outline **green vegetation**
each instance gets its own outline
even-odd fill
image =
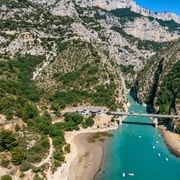
[[[127,89],[130,89],[131,88],[131,84],[126,80],[125,79],[125,84]]]
[[[49,134],[49,129],[51,125],[51,118],[49,114],[47,113],[45,114],[44,115],[35,117],[32,122],[33,127],[37,129],[36,131],[40,131],[39,132],[46,135]]]
[[[116,107],[116,103],[115,98],[113,95],[114,92],[116,87],[115,84],[111,84],[106,86],[100,85],[95,88],[95,92],[94,93],[78,89],[63,91],[58,91],[51,96],[50,98],[50,102],[53,103],[57,104],[60,108],[63,108],[67,106],[68,105],[72,105],[74,106],[81,102],[85,101],[90,102],[95,105],[100,106],[106,106],[112,109],[115,109]],[[53,109],[53,106],[52,107]]]
[[[26,158],[26,156],[23,149],[19,146],[18,147],[18,143],[15,137],[15,135],[12,131],[3,129],[1,129],[0,132],[0,151],[6,151],[4,150],[11,151],[12,159],[12,163],[16,165],[18,165],[22,163]],[[3,163],[1,160],[1,163],[5,164],[5,160]]]
[[[82,120],[83,122],[83,118],[82,115],[81,115],[77,113],[72,113],[74,114],[66,114],[64,115],[66,124],[66,130],[70,131],[74,129],[77,129],[78,131],[78,125],[81,124]]]
[[[32,168],[32,165],[28,162],[23,162],[20,167],[21,172],[22,171],[26,171]]]
[[[82,115],[75,113],[71,113],[73,114],[64,114],[64,116],[65,122],[61,123],[56,123],[51,125],[49,129],[49,135],[51,136],[53,140],[53,144],[55,148],[54,158],[55,160],[55,166],[59,166],[64,159],[64,153],[70,152],[70,145],[65,145],[66,143],[64,137],[64,131],[68,131],[77,130],[79,129],[79,126],[83,120],[83,119]],[[64,151],[63,153],[63,147],[65,144]]]
[[[157,105],[161,106],[160,107],[160,113],[168,114],[173,106],[175,102],[175,100],[180,98],[180,70],[179,72],[180,66],[180,61],[176,62],[178,63],[175,63],[170,72],[166,75],[165,75],[159,91],[157,97],[158,97],[157,101]]]
[[[142,17],[142,15],[138,13],[131,11],[130,8],[123,8],[119,9],[111,10],[110,13],[111,13],[117,17],[120,17],[121,18],[120,21],[123,22],[128,20],[133,21],[134,21],[134,19]]]
[[[25,161],[26,157],[25,151],[20,147],[17,146],[14,148],[13,149],[11,152],[12,158],[12,162],[14,165],[18,165]]]
[[[180,134],[180,125],[178,125],[175,130],[176,133]]]
[[[57,51],[60,52],[66,49],[68,45],[68,42],[59,42],[58,40],[57,45]]]
[[[165,20],[157,19],[153,17],[149,17],[147,18],[151,21],[156,20],[161,26],[168,27],[168,30],[171,31],[178,31],[179,27],[180,27],[178,23],[177,23],[173,20]]]
[[[15,147],[17,146],[17,142],[14,134],[9,130],[0,129],[0,152],[3,151],[7,150],[11,150]]]
[[[123,73],[126,74],[134,74],[135,73],[134,68],[134,66],[132,65],[125,66],[121,64],[120,63],[120,68]]]
[[[1,177],[1,180],[12,180],[12,179],[9,175],[5,175]]]
[[[27,1],[23,0],[19,0],[18,2],[10,0],[1,0],[0,2],[0,6],[5,5],[10,8],[20,8],[27,7],[30,3]]]
[[[87,120],[86,118],[84,122],[82,122],[83,129],[84,128],[90,127],[94,125],[94,121],[92,116],[88,117]]]
[[[36,143],[29,149],[25,151],[27,151],[26,156],[26,161],[32,163],[40,162],[45,155],[46,154],[48,153],[49,147],[49,141],[47,137],[48,136],[41,135],[37,140],[36,138]]]
[[[0,165],[5,168],[7,168],[10,162],[4,155],[3,157],[1,157]]]
[[[4,61],[0,61],[0,65],[1,69],[0,77],[4,79],[0,81],[0,93],[1,97],[0,102],[0,113],[2,113],[6,115],[8,119],[10,119],[15,115],[22,118],[26,121],[29,117],[31,119],[38,115],[38,111],[35,105],[33,104],[38,101],[39,101],[40,96],[40,92],[37,88],[34,83],[31,79],[33,74],[32,74],[38,64],[39,64],[46,58],[43,56],[35,56],[27,55],[25,56],[17,56],[14,60]]]
[[[168,27],[169,31],[178,31],[178,30],[180,27],[180,25],[173,20],[164,21],[160,19],[156,19],[157,22],[158,20],[158,23],[162,26]]]

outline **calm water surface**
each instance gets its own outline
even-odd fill
[[[142,180],[180,180],[180,159],[171,154],[164,140],[160,131],[152,126],[148,125],[123,124],[116,130],[111,132],[114,136],[110,140],[107,154],[105,158],[104,166],[99,174],[97,175],[96,180],[119,180],[123,179]],[[140,112],[146,112],[144,107],[136,103],[129,96],[129,101],[131,102],[131,106],[129,107],[129,111]],[[127,117],[125,121],[134,121],[151,122],[150,118],[144,117]],[[134,174],[134,176],[127,175],[130,173]]]

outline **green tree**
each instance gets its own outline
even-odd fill
[[[88,117],[85,122],[86,122],[86,125],[89,126],[93,126],[94,122],[94,121],[92,117]]]
[[[1,177],[1,180],[12,180],[12,179],[9,175],[5,175]]]
[[[51,124],[51,117],[50,116],[46,114],[47,115],[39,116],[33,119],[33,126],[37,128],[44,134],[48,134],[49,133],[49,129]]]
[[[2,151],[6,150],[10,150],[16,146],[17,146],[17,142],[15,136],[12,131],[3,129],[1,130],[0,131],[0,150]]]
[[[49,135],[52,137],[56,136],[60,136],[64,137],[64,131],[62,129],[62,124],[60,123],[54,123],[56,124],[52,124],[49,129]]]
[[[37,107],[34,105],[30,104],[26,104],[24,108],[23,107],[23,112],[22,117],[24,120],[36,118],[34,117],[38,116],[39,113]]]
[[[32,166],[31,165],[29,162],[23,162],[20,167],[21,172],[22,171],[26,171],[30,169],[31,169]]]
[[[14,165],[18,165],[25,161],[26,157],[25,151],[20,147],[18,146],[12,149],[14,150],[11,151],[12,157],[12,162]]]

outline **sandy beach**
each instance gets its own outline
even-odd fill
[[[68,176],[68,180],[85,180],[83,179],[89,180],[93,180],[96,173],[99,171],[105,148],[105,141],[107,141],[107,137],[101,136],[101,135],[97,137],[94,138],[93,136],[97,134],[87,133],[85,134],[81,134],[75,137],[74,142],[78,148],[78,152],[76,157],[72,162],[70,168],[69,174]],[[89,140],[91,139],[95,139],[93,141]],[[74,168],[77,167],[79,168]]]
[[[178,157],[180,157],[180,135],[172,132],[168,130],[167,130],[165,126],[162,125],[157,127],[162,131],[165,141],[167,144],[171,152]]]
[[[104,151],[104,147],[106,143],[102,143],[102,139],[106,139],[107,138],[103,136],[102,138],[98,137],[96,141],[89,143],[88,142],[88,137],[91,135],[98,133],[106,132],[110,130],[117,129],[118,125],[114,123],[111,122],[112,116],[104,115],[100,116],[95,117],[95,123],[93,126],[86,129],[81,129],[78,131],[66,132],[65,136],[66,142],[70,144],[71,148],[71,152],[65,155],[65,163],[63,163],[61,167],[57,168],[57,169],[54,174],[48,177],[49,180],[82,180],[86,179],[87,180],[93,179],[100,167]],[[101,139],[100,141],[98,140]]]

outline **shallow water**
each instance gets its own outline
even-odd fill
[[[104,164],[102,168],[100,173],[96,176],[95,180],[118,180],[122,179],[145,180],[180,180],[180,159],[172,155],[164,141],[161,133],[159,129],[154,128],[153,126],[147,125],[124,124],[117,129],[111,132],[114,136],[110,139],[106,156],[104,160]],[[129,96],[129,101],[131,102],[131,106],[129,107],[129,111],[140,112],[146,112],[144,107],[136,103]],[[152,122],[148,117],[133,117],[131,116],[126,118],[126,121],[133,121]],[[128,175],[130,172],[133,176]]]

